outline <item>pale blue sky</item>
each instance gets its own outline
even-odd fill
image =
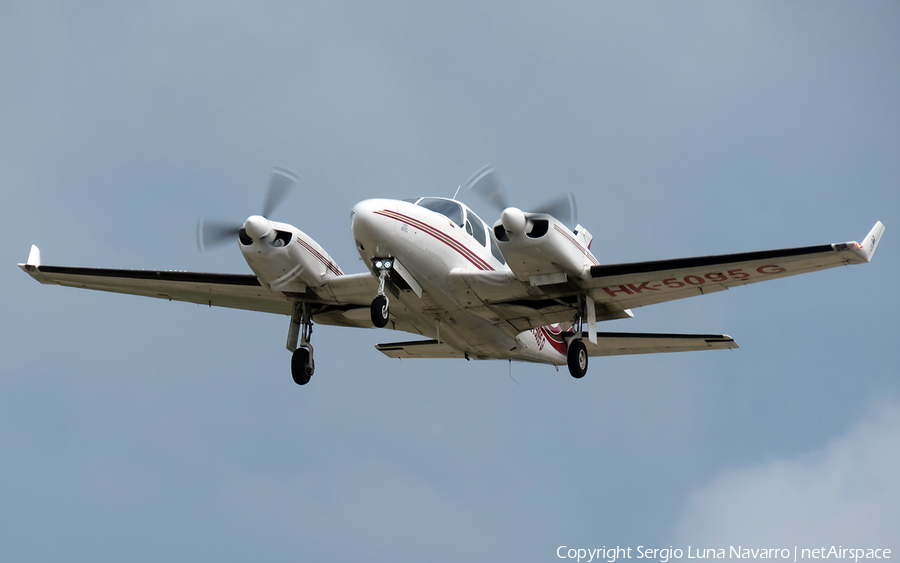
[[[554,561],[557,547],[762,544],[849,543],[900,550],[895,532],[900,526],[900,450],[900,249],[900,4],[893,2],[398,2],[56,2],[0,0],[0,204],[5,234],[0,261],[0,558],[11,561],[350,561]],[[292,223],[318,240],[348,273],[362,271],[349,231],[350,207],[366,197],[447,196],[487,161],[494,164],[512,197],[524,207],[571,189],[601,262],[612,263],[860,240],[879,219],[888,227],[873,262],[636,310],[636,319],[607,323],[605,330],[728,333],[742,346],[737,351],[597,359],[581,382],[545,366],[514,364],[487,362],[388,360],[373,345],[408,338],[402,332],[316,328],[317,373],[305,389],[291,383],[285,342],[288,318],[39,285],[15,267],[37,243],[47,264],[248,273],[237,247],[198,254],[193,233],[198,217],[240,220],[260,210],[269,169],[280,164],[301,173],[303,188],[286,200],[273,218]],[[492,223],[493,213],[470,201]]]

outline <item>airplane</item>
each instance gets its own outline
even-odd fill
[[[390,358],[434,358],[495,359],[565,366],[576,380],[587,374],[588,357],[739,348],[729,335],[601,332],[596,327],[602,321],[633,317],[632,308],[717,292],[735,287],[838,266],[870,262],[885,228],[879,220],[862,241],[732,254],[602,265],[590,250],[593,237],[582,224],[570,229],[565,222],[574,222],[574,199],[563,199],[530,213],[507,204],[492,167],[484,167],[467,182],[468,191],[485,197],[503,211],[491,227],[457,198],[367,199],[356,204],[351,211],[351,229],[358,253],[368,271],[346,275],[320,244],[296,227],[266,218],[299,178],[281,167],[273,170],[263,212],[234,225],[198,224],[198,246],[231,241],[238,246],[253,274],[235,274],[49,266],[41,264],[40,251],[34,244],[22,269],[38,282],[291,316],[286,347],[292,353],[291,372],[295,384],[306,385],[316,369],[311,339],[314,323],[359,328],[385,328],[419,335],[426,338],[380,344],[375,348]]]

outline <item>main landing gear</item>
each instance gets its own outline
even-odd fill
[[[292,377],[295,383],[299,385],[304,385],[309,382],[314,372],[315,367],[311,350],[304,348],[297,348],[292,355],[291,366]]]
[[[315,370],[315,365],[312,346],[310,342],[313,329],[312,320],[306,303],[299,302],[294,305],[286,348],[292,353],[291,367],[292,377],[295,383],[299,385],[304,385],[308,383]]]
[[[574,339],[568,344],[567,362],[570,373],[574,378],[578,379],[582,378],[586,374],[588,365],[588,357],[586,347],[581,339]]]
[[[587,372],[588,366],[588,356],[585,344],[582,340],[584,332],[584,312],[586,307],[593,307],[593,300],[589,298],[583,299],[580,296],[578,310],[573,327],[573,338],[568,342],[567,357],[567,362],[570,374],[577,379],[583,378]],[[588,324],[590,330],[594,330],[594,325],[593,316],[589,314]]]
[[[387,325],[389,318],[389,301],[384,292],[386,279],[392,264],[392,259],[376,259],[373,266],[378,270],[379,284],[378,293],[371,305],[370,314],[373,325],[379,328],[383,328]]]

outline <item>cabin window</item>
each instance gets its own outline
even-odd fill
[[[484,227],[483,223],[479,217],[470,210],[467,213],[467,219],[466,228],[467,232],[475,238],[482,246],[486,246],[486,240]]]
[[[463,210],[460,204],[451,200],[440,198],[427,197],[422,199],[416,204],[443,215],[449,219],[458,226],[463,227],[464,223],[463,218]]]

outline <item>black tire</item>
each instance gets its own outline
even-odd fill
[[[389,316],[388,307],[388,302],[385,296],[379,295],[373,300],[370,311],[372,323],[378,328],[382,328],[387,325]]]
[[[567,361],[570,373],[574,378],[578,379],[582,378],[586,374],[588,366],[588,357],[585,345],[581,340],[574,340],[569,344],[567,356]]]
[[[292,376],[295,383],[299,385],[304,385],[308,383],[314,371],[314,365],[310,360],[309,350],[303,348],[297,348],[292,355],[291,368]]]

